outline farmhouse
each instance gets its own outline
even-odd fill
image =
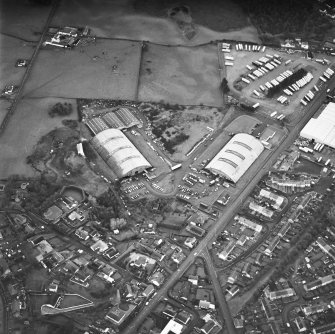
[[[236,183],[249,168],[262,152],[264,148],[262,144],[259,140],[248,134],[240,133],[234,136],[221,150],[211,161],[205,168],[209,170],[214,174],[219,174]]]
[[[92,144],[100,155],[119,178],[135,174],[143,171],[146,169],[151,167],[151,165],[138,150],[123,133],[123,132],[117,129],[107,129],[97,134],[92,140]]]

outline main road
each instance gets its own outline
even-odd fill
[[[48,31],[49,26],[55,14],[59,4],[59,0],[53,0],[52,7],[51,9],[37,45],[29,62],[17,92],[11,104],[10,108],[7,112],[0,126],[0,137],[4,132],[6,127],[11,117],[15,111],[19,102],[20,102],[23,93],[23,89],[26,82],[29,76],[37,56],[40,49],[42,45],[46,35]]]
[[[219,226],[211,229],[207,234],[199,243],[197,247],[193,249],[189,255],[181,265],[178,270],[171,275],[164,285],[150,301],[148,305],[142,310],[127,328],[122,331],[122,334],[131,334],[135,333],[137,328],[141,325],[146,317],[153,311],[155,306],[167,292],[184,273],[193,262],[196,256],[205,250],[205,248],[210,241],[215,237],[216,233],[225,227],[239,209],[240,203],[244,201],[264,175],[272,166],[283,151],[291,146],[301,130],[322,104],[326,97],[326,91],[324,89],[310,102],[301,118],[299,122],[290,128],[290,132],[287,136],[272,154],[264,161],[260,163],[260,168],[251,179],[244,189],[242,189],[239,195],[239,200],[234,201],[226,210],[216,223]],[[229,333],[232,334],[236,333],[235,327],[231,326],[232,320],[226,322],[227,328]],[[335,75],[329,82],[327,88],[331,89],[335,88]]]

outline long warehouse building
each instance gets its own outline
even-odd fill
[[[121,130],[115,129],[108,129],[99,133],[92,139],[92,143],[95,149],[119,178],[132,175],[151,167],[151,165],[125,135]]]
[[[264,149],[262,142],[251,135],[243,133],[239,133],[234,136],[220,151],[211,161],[206,167],[206,168],[214,174],[222,175],[235,183],[239,180],[252,164],[260,155]]]
[[[335,103],[330,102],[317,118],[312,118],[305,126],[301,131],[300,134],[301,137],[311,140],[313,140],[318,143],[326,145],[330,147],[335,148]]]

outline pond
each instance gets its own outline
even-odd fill
[[[71,197],[79,203],[80,202],[84,200],[84,194],[82,189],[75,186],[68,186],[64,188],[62,194],[64,196]]]
[[[77,294],[66,294],[61,302],[59,306],[59,308],[66,308],[78,306],[88,304],[92,302],[89,300]]]

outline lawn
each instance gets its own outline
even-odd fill
[[[214,45],[210,46],[189,48],[185,47],[173,48],[149,44],[143,53],[139,91],[139,99],[142,101],[162,101],[187,105],[197,105],[201,104],[216,106],[222,106],[222,96],[219,87],[220,83],[218,67],[217,49]]]
[[[16,0],[2,0],[0,6],[0,18],[1,32],[8,35],[17,36],[23,39],[37,41],[39,38],[52,6],[46,6],[33,4],[28,1]]]
[[[25,84],[24,95],[31,97],[42,97],[49,96],[69,98],[84,98],[135,99],[140,60],[141,44],[133,42],[100,40],[89,45],[71,50],[66,50],[54,48],[49,48],[41,50],[36,60],[36,64],[33,69],[29,81]]]
[[[77,119],[76,112],[64,118],[58,117],[50,118],[48,114],[48,109],[57,102],[71,102],[76,111],[76,101],[53,98],[44,98],[42,99],[23,99],[10,120],[6,129],[2,135],[0,149],[1,160],[0,169],[0,178],[5,178],[12,174],[21,174],[27,176],[34,176],[35,172],[30,166],[26,164],[26,157],[32,153],[34,147],[40,138],[53,129],[62,125],[61,123],[62,119]]]

